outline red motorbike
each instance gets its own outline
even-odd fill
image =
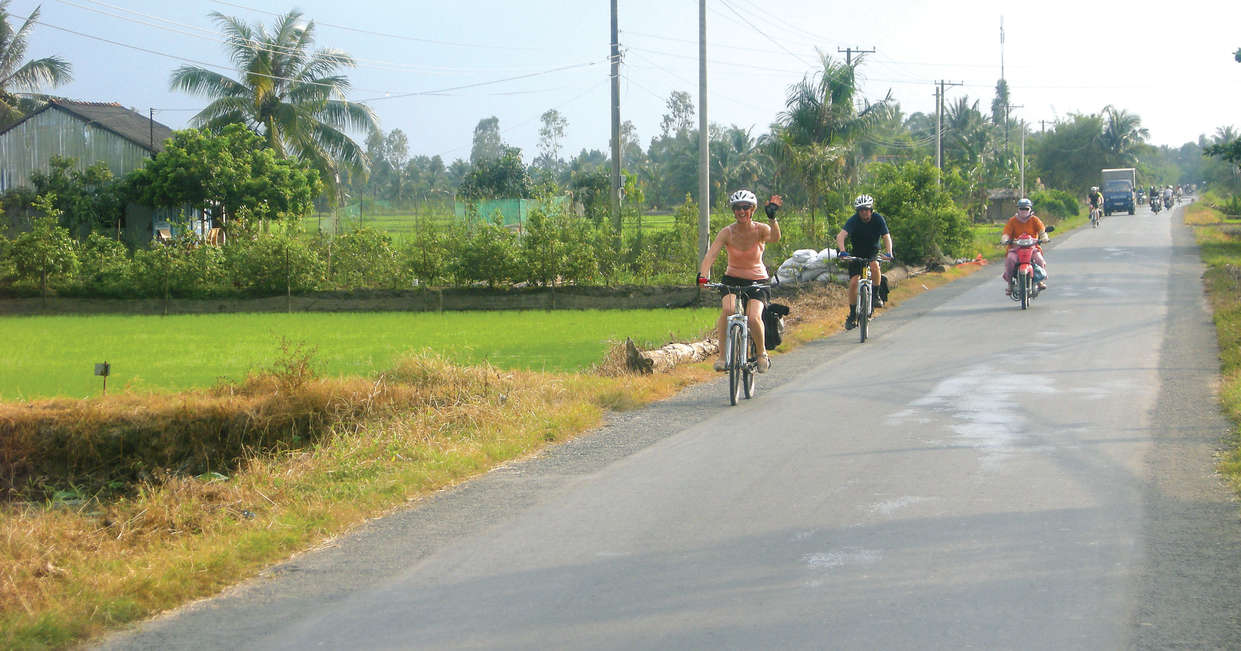
[[[1038,249],[1039,242],[1036,237],[1029,235],[1024,235],[1012,241],[1017,257],[1017,264],[1010,279],[1010,297],[1021,305],[1021,309],[1027,309],[1030,301],[1040,293],[1039,284],[1046,276],[1045,269],[1033,263],[1033,255]],[[1054,230],[1054,226],[1050,226],[1045,229],[1049,232]]]

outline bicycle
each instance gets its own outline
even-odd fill
[[[726,369],[729,375],[729,391],[730,405],[735,406],[742,395],[748,400],[756,394],[756,381],[758,358],[756,346],[750,335],[746,305],[749,301],[745,298],[746,290],[755,289],[770,289],[771,285],[766,283],[741,286],[718,283],[705,283],[703,287],[722,288],[734,296],[734,313],[728,317],[725,340],[719,343],[724,349]],[[745,351],[744,357],[740,351]]]
[[[1092,227],[1096,228],[1100,225],[1101,221],[1101,217],[1102,209],[1099,207],[1092,207],[1090,214],[1090,218]]]
[[[882,256],[878,255],[867,258],[861,258],[842,254],[838,259],[844,261],[856,261],[862,263],[862,271],[858,281],[858,291],[855,306],[860,339],[860,343],[864,343],[868,335],[868,322],[873,313],[873,296],[872,292],[873,284],[870,267],[871,261],[890,262],[891,258],[886,255]]]

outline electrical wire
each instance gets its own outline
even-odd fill
[[[133,15],[137,18],[79,4],[71,0],[57,0],[62,4],[125,21],[192,37],[228,45],[235,43],[240,39],[222,38],[219,32],[114,5],[96,0],[79,0],[84,2]],[[409,71],[433,74],[455,74],[464,73],[527,70],[537,66],[455,67],[404,63],[350,56],[356,67],[398,71]],[[279,55],[302,54],[299,48],[251,39],[242,40],[250,49]]]
[[[489,44],[454,42],[423,38],[377,31],[330,23],[315,21],[317,24],[357,33],[429,44],[471,48],[492,49],[511,51],[517,50],[532,51],[544,50],[548,48],[535,48],[512,46],[504,46]],[[282,16],[282,14],[222,0],[210,0],[214,3],[273,16]]]

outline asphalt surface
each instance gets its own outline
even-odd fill
[[[105,640],[103,648],[884,648],[1090,648],[1241,648],[1241,509],[1215,472],[1215,457],[1230,429],[1215,405],[1219,355],[1201,287],[1198,252],[1178,217],[1144,211],[1061,237],[1047,252],[1051,287],[1024,312],[1004,296],[994,268],[884,311],[864,345],[850,331],[776,357],[755,399],[728,408],[726,380],[705,383],[643,410],[617,415],[600,431],[496,471],[272,568],[253,581]]]

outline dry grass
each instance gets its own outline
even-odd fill
[[[203,402],[248,413],[257,420],[262,398],[329,406],[333,419],[305,445],[243,455],[227,472],[209,472],[196,476],[160,471],[113,500],[78,496],[39,503],[8,502],[0,513],[0,646],[10,648],[62,647],[192,599],[210,595],[276,561],[401,504],[596,427],[606,409],[627,408],[667,396],[703,375],[692,369],[662,377],[624,378],[500,371],[487,367],[456,367],[437,357],[407,358],[387,373],[372,379],[306,380],[299,389],[282,389],[278,380],[257,378],[240,391],[192,392],[168,409],[142,405],[140,396],[110,398],[106,401],[49,401],[36,407],[43,413],[59,411],[58,422],[71,423],[75,408],[96,424],[108,416],[189,414]]]

